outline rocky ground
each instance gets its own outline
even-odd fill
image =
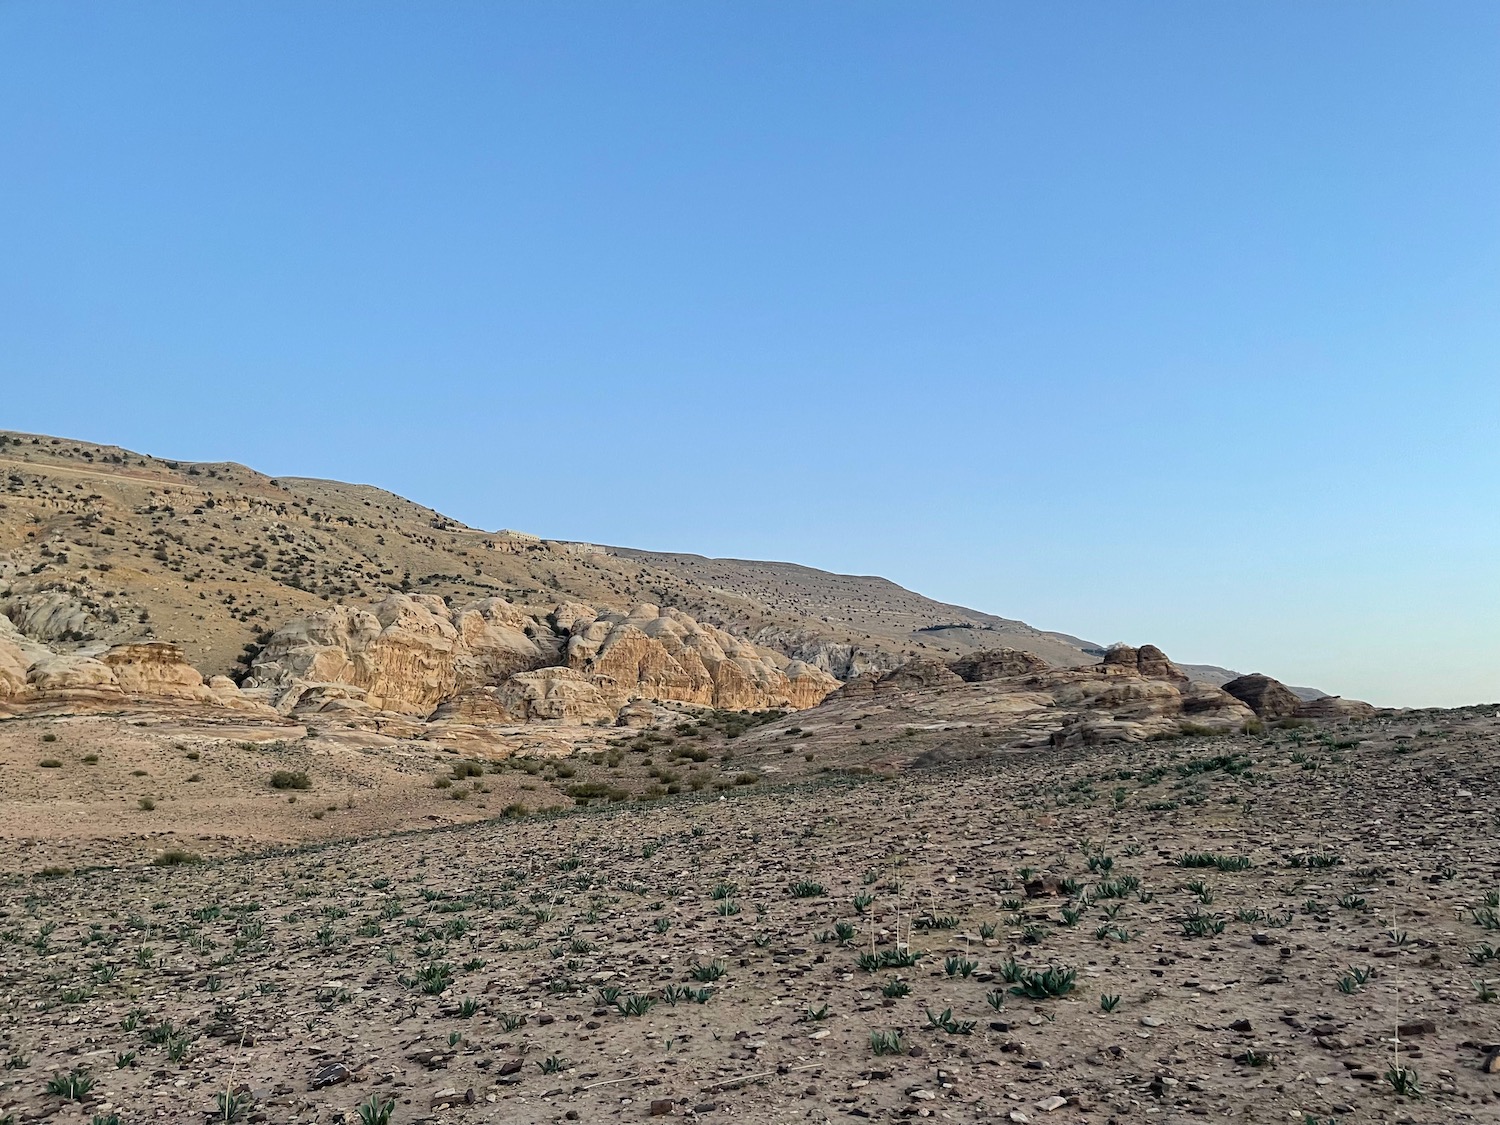
[[[188,839],[138,837],[119,866],[95,869],[50,843],[58,875],[29,864],[0,888],[0,1120],[118,1123],[236,1119],[291,1123],[375,1120],[392,1099],[391,1123],[642,1120],[654,1115],[769,1122],[938,1117],[950,1121],[1177,1122],[1229,1117],[1250,1121],[1443,1123],[1500,1120],[1500,845],[1494,770],[1497,710],[1392,714],[1359,722],[1063,750],[988,749],[981,730],[951,735],[963,752],[944,755],[942,729],[908,736],[924,747],[879,773],[819,772],[819,735],[804,739],[791,716],[742,736],[760,781],[581,807],[565,796],[580,775],[545,782],[563,811],[504,819],[497,789],[474,823],[387,834],[352,821],[335,841],[296,836],[329,823],[298,814],[295,846],[260,853],[226,821],[221,857],[193,862]],[[270,753],[336,754],[336,748],[250,751],[230,765],[230,739],[193,762],[159,730],[121,747],[96,738],[99,763],[84,765],[86,730],[63,730],[48,744],[28,722],[5,753],[58,752],[72,781],[113,754],[172,753],[172,770],[221,770],[215,786],[258,807],[299,809],[260,781]],[[673,760],[672,745],[628,733],[650,747],[577,762],[606,783],[616,767],[640,781]],[[458,806],[433,781],[454,758],[411,765],[424,807]],[[738,762],[676,760],[722,779]],[[331,767],[308,758],[320,802]],[[861,739],[850,724],[838,745],[851,762]],[[121,760],[121,805],[139,800]]]

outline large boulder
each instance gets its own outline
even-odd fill
[[[78,654],[54,654],[40,658],[32,663],[27,672],[28,685],[34,695],[42,697],[53,697],[61,701],[114,701],[124,698],[115,671],[111,666],[91,656]]]
[[[1223,690],[1250,707],[1259,718],[1272,720],[1294,716],[1302,702],[1292,691],[1279,681],[1259,673],[1253,673],[1236,678],[1223,685]]]

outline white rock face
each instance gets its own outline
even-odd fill
[[[269,691],[282,713],[326,708],[332,699],[325,685],[346,685],[370,711],[453,720],[521,721],[545,718],[587,722],[610,718],[633,699],[660,699],[735,709],[813,706],[839,685],[825,672],[700,623],[678,610],[642,604],[625,613],[602,613],[583,603],[560,603],[549,612],[529,611],[498,597],[452,609],[433,596],[397,594],[366,610],[341,604],[292,622],[275,634],[254,663],[246,688]]]

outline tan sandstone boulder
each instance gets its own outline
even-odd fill
[[[1223,685],[1223,690],[1249,706],[1259,718],[1271,720],[1293,716],[1303,701],[1282,683],[1262,674],[1257,673],[1241,676]]]

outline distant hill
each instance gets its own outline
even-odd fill
[[[930,600],[883,578],[834,574],[790,563],[724,559],[541,539],[521,532],[473,529],[430,508],[372,486],[296,477],[271,477],[236,463],[191,463],[79,440],[0,432],[0,609],[28,634],[60,645],[159,638],[179,642],[189,660],[208,674],[242,674],[257,646],[284,621],[332,602],[374,601],[392,591],[431,593],[461,602],[494,594],[542,611],[560,599],[623,610],[642,601],[680,608],[695,617],[823,667],[842,677],[869,667],[890,668],[915,655],[945,656],[998,647],[1020,648],[1062,665],[1092,664],[1104,651],[1098,644],[979,611]],[[1222,683],[1236,673],[1205,667],[1205,677]]]

